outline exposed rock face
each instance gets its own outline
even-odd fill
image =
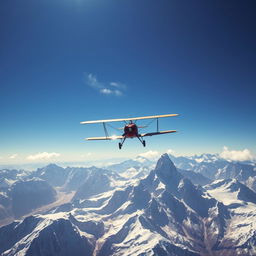
[[[71,224],[69,220],[60,219],[55,221],[42,230],[39,234],[39,236],[32,241],[26,253],[27,256],[31,256],[36,255],[40,256],[49,255],[53,255],[51,256],[58,255],[66,256],[73,255],[86,255],[90,256],[93,252],[93,247],[86,237],[80,235],[76,228]]]

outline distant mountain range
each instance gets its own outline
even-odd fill
[[[95,167],[85,168],[69,167],[63,168],[53,164],[40,168],[33,172],[29,172],[13,170],[0,170],[0,223],[11,223],[0,228],[0,255],[92,255],[96,256],[119,255],[154,255],[189,256],[199,255],[203,256],[256,255],[256,221],[255,162],[244,163],[227,161],[216,155],[205,154],[200,156],[189,157],[176,157],[165,154],[155,163],[145,158],[139,158],[108,166],[103,169]]]

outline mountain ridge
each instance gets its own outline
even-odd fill
[[[68,173],[66,179],[58,189],[67,189],[66,185],[74,178],[75,172],[80,185],[82,176],[87,185],[71,186],[82,191],[82,195],[74,198],[69,202],[37,215],[28,217],[23,220],[14,222],[0,229],[0,238],[6,234],[10,234],[5,246],[0,246],[0,252],[4,255],[13,255],[20,253],[27,255],[38,255],[42,252],[52,255],[69,255],[73,252],[89,255],[172,255],[176,256],[187,255],[245,255],[253,252],[256,242],[253,238],[256,229],[255,198],[255,193],[236,179],[227,179],[202,186],[193,184],[191,180],[183,176],[176,167],[168,155],[164,154],[159,159],[154,169],[148,169],[148,173],[145,178],[130,180],[111,171],[100,169],[68,169],[64,171]],[[94,178],[104,175],[104,179],[96,179],[100,189],[89,193]],[[222,200],[224,195],[229,195],[235,202],[230,204]],[[69,237],[72,244],[66,242]],[[50,168],[57,168],[53,164]],[[219,197],[220,192],[223,196]]]

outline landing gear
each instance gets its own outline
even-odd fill
[[[119,142],[118,146],[119,144],[119,149],[121,150],[123,144],[126,139],[126,137],[125,137],[120,141],[122,142]]]
[[[140,135],[138,136],[137,137],[144,147],[146,147],[146,141],[142,139],[142,138]],[[126,139],[126,138],[125,136],[122,140],[121,138],[121,142],[118,143],[119,148],[121,151],[124,142]]]
[[[146,146],[146,141],[142,139],[142,137],[140,135],[138,136],[137,137],[144,147]]]

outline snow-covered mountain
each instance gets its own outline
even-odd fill
[[[2,178],[0,184],[0,225],[10,222],[14,218],[21,217],[35,211],[45,205],[49,205],[55,201],[58,206],[62,202],[67,201],[65,197],[70,198],[74,197],[74,199],[85,198],[89,196],[110,190],[118,184],[119,185],[129,183],[125,178],[120,176],[115,172],[94,167],[86,168],[79,168],[71,167],[63,168],[54,164],[50,164],[43,168],[39,168],[34,172],[28,172],[26,176],[22,171],[22,175],[18,175],[20,172],[16,170],[11,170],[9,174],[7,170],[0,171]]]
[[[62,168],[64,172],[54,166],[53,177],[66,177],[54,188],[67,192],[76,190],[74,197],[68,202],[54,206],[36,215],[12,223],[0,229],[0,255],[92,255],[96,256],[119,255],[170,255],[174,256],[189,255],[213,256],[240,255],[255,255],[256,241],[256,196],[255,192],[239,181],[236,177],[246,180],[251,179],[254,170],[240,165],[242,172],[237,166],[222,168],[228,175],[223,179],[213,181],[192,170],[178,170],[167,154],[163,154],[154,168],[143,178],[137,177],[129,180],[127,170],[118,174],[114,172],[94,167],[90,168]],[[48,165],[46,175],[43,171],[37,172],[36,177],[51,179]],[[208,165],[219,164],[220,160],[208,161]],[[192,159],[198,166],[207,162],[198,162]],[[214,180],[218,173],[224,174],[217,170],[213,176]],[[225,179],[231,175],[235,177]]]
[[[56,187],[62,186],[65,182],[67,178],[68,174],[68,170],[59,166],[55,164],[50,164],[42,168],[38,168],[36,171],[31,174],[31,177],[37,177],[46,181],[51,185],[54,186],[58,186]]]
[[[177,167],[183,170],[190,171],[194,173],[199,173],[206,178],[211,180],[222,179],[232,179],[234,178],[247,185],[252,189],[255,190],[256,186],[255,175],[256,177],[256,168],[255,163],[249,162],[244,162],[228,161],[222,158],[217,154],[203,154],[199,156],[195,155],[190,157],[180,157],[170,156],[171,159]],[[190,176],[193,178],[194,174]]]
[[[218,249],[226,253],[225,255],[256,255],[256,242],[255,238],[256,232],[256,193],[235,179],[229,179],[227,180],[216,180],[211,184],[204,187],[211,196],[215,197],[218,201],[223,203],[227,207],[226,220],[223,224],[224,228],[224,232],[219,240]]]
[[[47,216],[42,217],[38,216],[29,216],[21,222],[14,222],[11,224],[0,229],[0,233],[1,247],[0,252],[2,256],[21,255],[36,255],[40,256],[47,255],[92,255],[93,245],[90,241],[90,239],[83,235],[68,219],[63,216],[59,216],[54,218]]]
[[[243,204],[246,206],[250,203],[256,204],[256,193],[243,184],[238,181],[239,180],[233,179],[225,179],[221,180],[217,180],[210,184],[205,186],[204,188],[208,190],[206,191],[215,198],[227,205],[234,207],[239,206]]]

